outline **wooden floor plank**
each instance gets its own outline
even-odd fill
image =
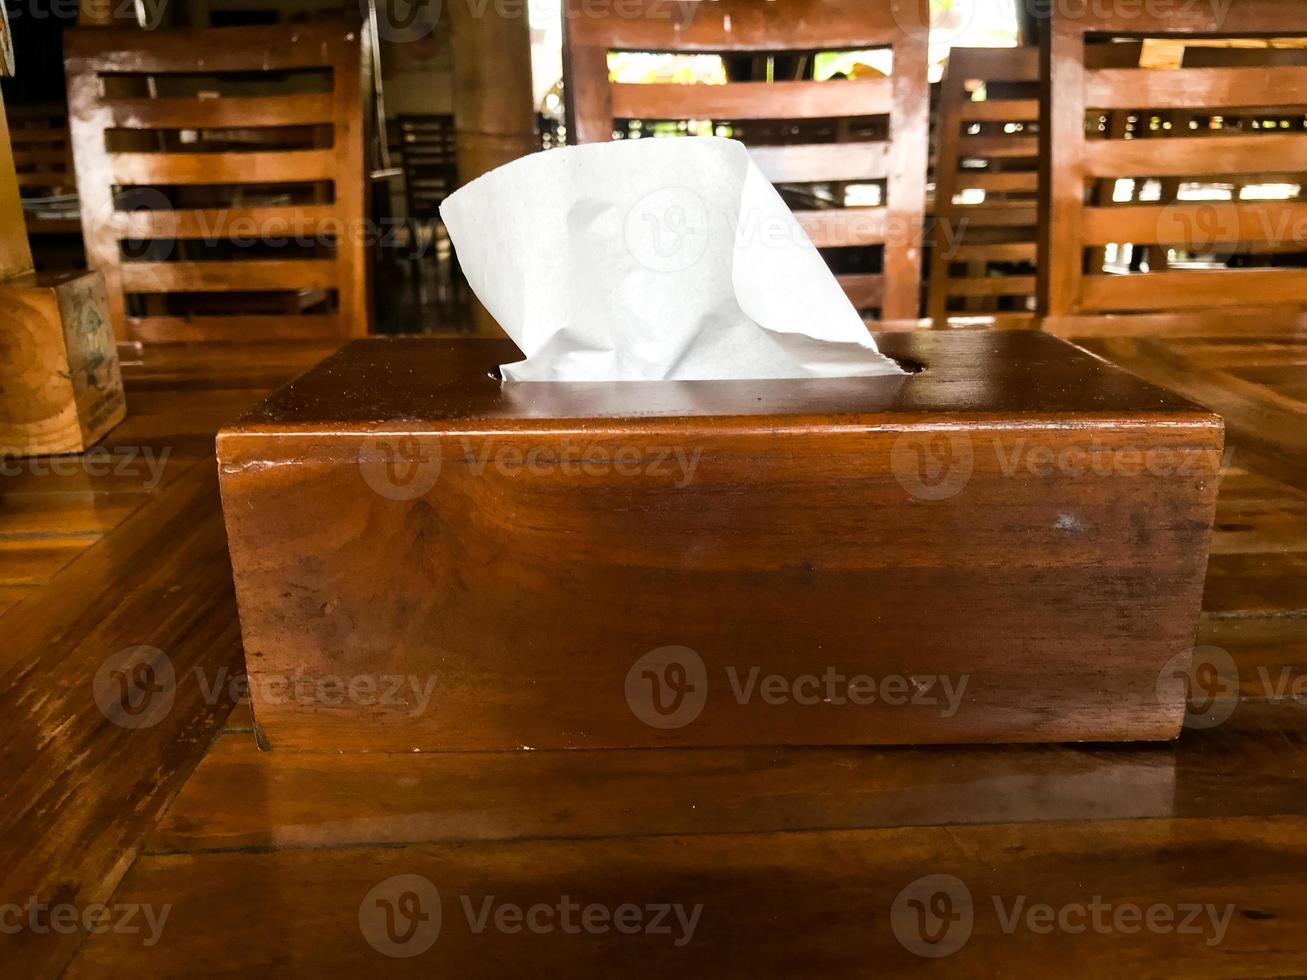
[[[198,669],[209,675],[240,668],[239,635],[213,467],[201,464],[140,509],[59,573],[40,593],[0,618],[0,718],[0,761],[4,774],[0,812],[0,867],[5,869],[1,902],[25,902],[29,897],[84,906],[108,899],[139,844],[202,754],[230,708],[220,691],[211,704],[193,672]],[[93,685],[113,654],[141,644],[164,650],[174,672],[172,709],[146,727],[133,727],[129,716],[103,711]],[[56,972],[76,947],[77,935],[23,933],[5,937],[5,965],[20,975],[44,976]]]
[[[20,475],[0,483],[0,553],[69,529],[90,548],[61,568],[48,588],[0,586],[0,761],[7,779],[0,783],[0,901],[143,903],[168,914],[157,944],[140,932],[0,935],[0,961],[17,975],[69,974],[356,976],[361,971],[406,975],[712,975],[838,974],[1276,976],[1301,974],[1307,959],[1307,433],[1298,411],[1307,340],[1247,337],[1224,339],[1102,339],[1084,344],[1227,415],[1233,452],[1222,486],[1198,653],[1213,670],[1194,674],[1191,725],[1174,745],[1038,746],[345,756],[257,752],[248,707],[211,702],[215,680],[237,677],[241,657],[210,464],[212,428],[328,351],[272,344],[252,358],[240,345],[136,347],[124,361],[134,415],[112,443],[174,452],[163,483],[145,493],[110,477]],[[580,903],[703,906],[689,943],[664,934],[473,931],[460,901],[556,905],[564,895]],[[1022,918],[1009,932],[994,905],[1091,903],[1235,906],[1218,943],[1172,931],[1042,932]],[[165,649],[179,679],[173,709],[150,729],[112,725],[96,706],[89,681],[106,657],[130,642]],[[427,877],[443,898],[440,938],[411,960],[381,955],[359,924],[364,901],[405,899],[387,879],[407,873]],[[916,912],[894,901],[921,875],[955,875],[971,898],[971,937],[950,956],[926,959],[910,949]],[[953,941],[956,903],[935,923]],[[932,891],[906,893],[936,909]]]
[[[1278,552],[1307,552],[1307,492],[1238,467],[1230,467],[1222,475],[1212,545],[1212,554],[1244,554]]]
[[[1129,746],[1054,746],[617,751],[339,756],[314,753],[259,752],[250,734],[226,734],[214,745],[146,845],[149,852],[349,846],[440,841],[737,833],[1039,821],[1294,814],[1307,794],[1307,697],[1297,699],[1248,698],[1215,728],[1188,730],[1176,744]]]
[[[1235,446],[1232,462],[1243,467],[1248,465],[1301,489],[1307,489],[1307,427],[1302,423],[1307,407],[1294,400],[1289,392],[1281,394],[1270,384],[1238,377],[1224,369],[1229,362],[1221,360],[1219,341],[1115,337],[1079,340],[1075,342],[1151,382],[1178,392],[1223,415],[1227,425],[1227,439]],[[1279,348],[1287,358],[1298,358],[1301,348],[1295,344]]]
[[[339,342],[314,345],[126,345],[121,350],[129,410],[128,419],[88,454],[5,460],[0,472],[0,737],[0,904],[36,899],[85,906],[108,898],[138,847],[230,711],[229,691],[202,686],[192,672],[200,668],[209,682],[241,668],[238,628],[212,458],[216,428],[339,346]],[[165,651],[177,681],[171,712],[149,728],[114,725],[97,705],[92,686],[98,670],[117,651],[144,643]],[[0,935],[0,972],[36,976],[57,974],[82,937],[28,932]]]
[[[335,352],[344,344],[344,340],[272,341],[241,343],[169,343],[120,345],[119,354],[125,380],[132,390],[197,391],[212,388],[266,390],[279,386]]]
[[[71,534],[55,536],[43,536],[33,539],[0,539],[0,586],[43,586],[60,570],[101,537],[97,534]]]
[[[1260,615],[1290,611],[1297,613],[1307,612],[1307,550],[1294,552],[1238,554],[1218,553],[1210,555],[1203,602],[1204,612],[1214,615]]]
[[[0,540],[26,540],[44,537],[89,536],[97,538],[116,526],[148,497],[148,491],[143,487],[140,491],[100,493],[88,492],[37,492],[15,493],[0,490]]]
[[[234,706],[224,723],[223,732],[229,732],[254,733],[254,722],[252,710],[248,701],[242,698]]]
[[[353,849],[155,855],[139,858],[114,901],[150,907],[163,929],[152,935],[111,931],[90,937],[67,974],[71,978],[132,974],[208,976],[257,973],[311,978],[371,974],[426,976],[897,976],[931,971],[950,976],[1282,976],[1299,972],[1307,957],[1307,821],[1300,817],[1222,820],[1152,820],[561,841],[484,842]],[[612,910],[635,905],[622,919],[629,932],[600,928],[598,911],[582,926],[579,909],[562,920],[564,902]],[[682,909],[665,934],[647,928],[660,904]],[[514,932],[511,907],[551,906]],[[1106,932],[1088,924],[1093,902],[1108,908]],[[1052,907],[1054,926],[1026,915],[1031,905]],[[947,958],[927,959],[912,950],[941,951],[943,943],[959,945]]]
[[[9,586],[0,586],[0,615],[20,602],[31,597],[38,590],[40,586],[11,585]]]

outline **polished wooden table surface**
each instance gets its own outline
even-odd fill
[[[1228,340],[1093,339],[1086,347],[1223,413],[1230,439],[1199,640],[1211,668],[1194,688],[1195,722],[1174,745],[887,749],[693,750],[332,756],[257,751],[247,706],[235,704],[242,657],[212,456],[216,427],[334,348],[330,345],[164,346],[124,351],[131,415],[97,454],[66,460],[5,461],[0,494],[0,963],[11,976],[456,974],[771,975],[779,973],[1024,975],[1287,976],[1307,973],[1307,338],[1240,337]],[[168,710],[133,723],[111,723],[96,701],[115,653],[142,644],[166,653]]]

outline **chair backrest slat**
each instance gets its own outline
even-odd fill
[[[364,190],[363,113],[360,33],[343,20],[308,24],[156,31],[95,28],[68,31],[65,46],[72,138],[89,264],[105,273],[114,327],[122,339],[182,340],[363,335],[369,327]]]
[[[889,78],[843,80],[838,86],[799,81],[783,81],[762,85],[753,82],[686,86],[673,83],[612,84],[612,118],[655,118],[671,104],[689,119],[798,119],[885,115],[892,111],[893,87]]]

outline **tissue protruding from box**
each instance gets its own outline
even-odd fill
[[[864,323],[784,202],[737,141],[704,137],[591,144],[533,154],[485,174],[447,198],[440,211],[473,292],[523,352],[526,359],[500,368],[505,381],[623,381],[810,378],[898,374],[897,364],[877,352]]]

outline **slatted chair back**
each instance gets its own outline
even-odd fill
[[[1040,304],[1046,329],[1069,335],[1125,333],[1217,334],[1297,328],[1307,301],[1307,136],[1301,125],[1262,127],[1262,116],[1301,121],[1307,109],[1307,68],[1300,64],[1232,63],[1233,55],[1200,55],[1186,50],[1184,67],[1169,70],[1093,67],[1093,50],[1114,34],[1173,40],[1305,36],[1307,29],[1299,0],[1231,0],[1230,6],[1201,4],[1166,14],[1104,7],[1070,16],[1056,12],[1048,23],[1043,74],[1049,87],[1040,145],[1048,172],[1041,200]],[[1086,118],[1131,108],[1148,122],[1148,138],[1127,138],[1086,125]],[[1118,188],[1109,199],[1085,193],[1095,185]],[[1198,58],[1226,58],[1216,67],[1194,67]],[[1252,192],[1276,184],[1279,200]]]
[[[368,315],[360,36],[357,27],[334,21],[308,24],[148,31],[98,28],[68,31],[64,40],[74,156],[89,263],[106,275],[115,330],[124,339],[191,340],[351,336],[367,333]]]
[[[938,326],[953,318],[982,318],[997,325],[1028,326],[1034,315],[1038,173],[1039,57],[1036,48],[979,49],[953,48],[941,85],[938,119],[936,182],[927,313]]]
[[[952,49],[942,82],[938,118],[936,189],[931,241],[928,313],[934,323],[977,321],[979,325],[1027,327],[1035,321],[1039,168],[1039,50],[1033,46],[1016,48]],[[1139,43],[1116,43],[1091,53],[1105,67],[1137,67],[1142,49]],[[1135,115],[1123,110],[1103,119],[1100,124],[1126,131]]]
[[[624,120],[664,119],[731,120],[754,134],[782,133],[776,145],[750,145],[751,157],[768,179],[804,200],[830,202],[830,207],[801,206],[795,213],[814,245],[823,249],[873,248],[881,253],[868,271],[838,275],[844,289],[867,318],[914,321],[920,314],[921,252],[929,123],[925,0],[873,4],[862,0],[788,0],[778,3],[749,0],[568,0],[565,28],[565,71],[569,141],[608,141]],[[893,53],[889,76],[818,81],[734,82],[720,85],[626,84],[609,81],[609,52],[632,51],[718,54],[725,56],[796,54],[801,57],[824,51],[886,49]],[[817,120],[880,119],[876,139],[841,139],[841,126],[816,127]],[[880,185],[879,204],[844,207],[845,186]],[[830,130],[826,142],[796,143],[789,140],[796,130]],[[797,125],[776,131],[765,123],[788,119]],[[830,189],[804,195],[804,189]]]
[[[447,196],[457,188],[457,174],[454,121],[451,115],[428,115],[402,114],[397,117],[398,138],[405,183],[407,210],[410,217],[429,221],[438,219],[439,206]]]
[[[19,188],[24,197],[45,197],[74,193],[76,189],[66,106],[52,104],[20,104],[7,106],[8,119]]]

